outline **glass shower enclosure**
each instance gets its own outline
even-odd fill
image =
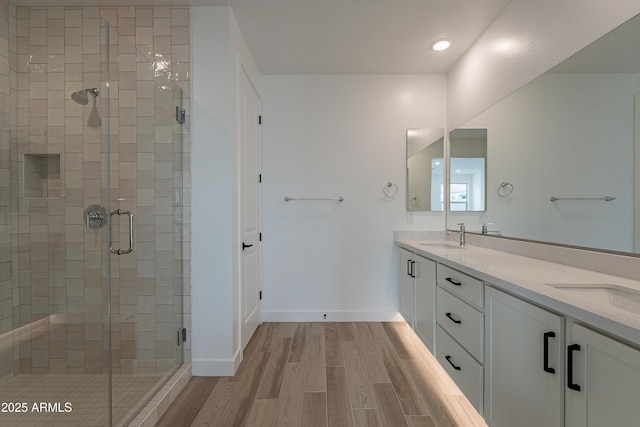
[[[170,8],[22,7],[0,0],[0,171],[0,403],[0,425],[126,426],[184,361],[185,343],[180,339],[184,325],[185,282],[188,269],[188,221],[185,214],[189,142],[188,124],[182,113],[189,98],[172,73],[170,57],[155,45],[143,50],[126,35],[148,23],[176,12]]]

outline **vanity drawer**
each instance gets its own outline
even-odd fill
[[[441,288],[437,288],[437,293],[436,314],[437,323],[474,356],[478,360],[482,361],[484,353],[482,346],[482,340],[484,328],[484,315],[474,308]]]
[[[474,407],[482,414],[483,407],[483,366],[472,357],[438,325],[436,333],[436,358]]]
[[[483,282],[477,279],[460,272],[441,264],[437,264],[437,284],[457,295],[480,307],[483,307]]]

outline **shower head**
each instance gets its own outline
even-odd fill
[[[97,97],[99,94],[99,90],[96,88],[90,88],[86,89],[72,93],[71,96],[72,100],[81,105],[87,105],[89,101],[88,95],[86,94],[90,94],[94,97]]]

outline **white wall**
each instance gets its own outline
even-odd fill
[[[232,213],[233,201],[231,164],[232,152],[230,122],[230,84],[229,12],[224,8],[192,7],[191,12],[192,50],[192,191],[192,358],[194,375],[211,375],[222,367],[223,372],[227,370],[233,357],[232,332],[233,307],[232,302]]]
[[[415,224],[407,224],[405,193],[406,156],[405,149],[407,128],[442,128],[446,120],[446,81],[443,75],[420,76],[400,75],[340,75],[306,76],[262,76],[263,114],[263,320],[322,320],[325,312],[328,320],[348,320],[387,319],[395,315],[397,308],[397,264],[393,240],[393,230],[410,229],[443,230],[443,214],[435,212],[415,216]],[[283,202],[285,196],[310,197],[345,197],[344,202]],[[398,184],[400,192],[393,198],[386,198],[382,191],[388,180]]]
[[[232,375],[242,359],[239,332],[239,295],[238,202],[237,85],[239,68],[243,66],[258,88],[259,82],[255,66],[229,7],[192,7],[191,12],[192,50],[192,209],[192,352],[193,376],[207,375],[211,376]]]
[[[514,91],[640,12],[640,0],[535,0],[512,0],[502,13],[448,74],[448,130],[459,126]]]

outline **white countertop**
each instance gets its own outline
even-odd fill
[[[495,287],[573,319],[578,322],[618,337],[640,347],[640,315],[612,306],[604,301],[600,303],[547,284],[603,284],[620,286],[640,293],[640,281],[633,280],[512,254],[506,252],[468,245],[461,248],[456,242],[441,240],[409,240],[397,239],[396,244],[418,254],[478,278]]]

